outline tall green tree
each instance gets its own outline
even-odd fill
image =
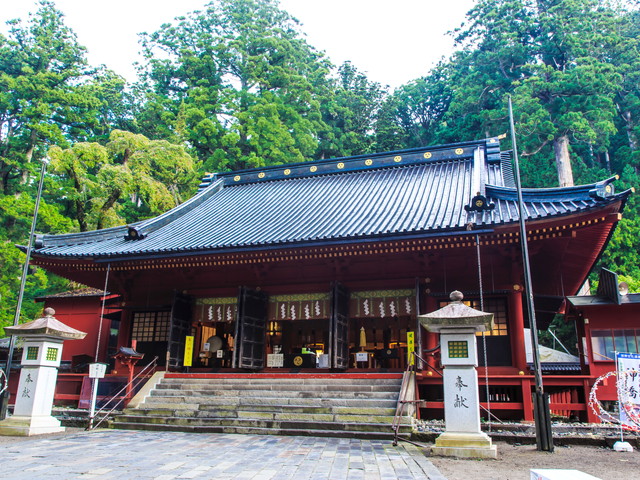
[[[352,63],[347,61],[338,68],[336,75],[327,86],[323,100],[321,104],[322,117],[326,125],[326,130],[320,132],[320,143],[318,151],[315,156],[321,158],[327,158],[360,154],[372,151],[376,148],[376,123],[379,112],[387,93],[386,89],[376,82],[370,81],[365,74],[357,69]]]
[[[276,0],[214,0],[205,9],[177,19],[175,23],[163,25],[159,31],[141,37],[145,61],[142,73],[144,81],[140,87],[143,105],[137,117],[143,133],[150,137],[186,141],[193,147],[208,170],[228,170],[305,160],[313,156],[318,148],[318,132],[326,128],[321,116],[319,91],[326,85],[329,63],[303,39],[296,20],[279,8]]]
[[[377,119],[377,138],[378,146],[383,150],[392,150],[403,148],[419,147],[437,143],[439,133],[443,127],[443,119],[449,108],[454,90],[450,82],[448,67],[446,63],[441,63],[426,76],[415,80],[395,90],[393,94],[385,100]]]
[[[100,102],[84,88],[84,81],[91,73],[85,58],[85,49],[78,44],[75,34],[64,23],[64,17],[49,0],[39,2],[39,10],[30,16],[27,23],[18,20],[8,21],[10,28],[7,37],[0,35],[0,192],[4,194],[15,194],[26,182],[29,172],[37,169],[32,162],[44,155],[47,144],[63,144],[71,138],[80,138],[90,135],[96,120],[96,111]]]
[[[165,140],[150,140],[142,135],[117,130],[113,130],[106,146],[93,142],[76,143],[70,148],[51,147],[50,154],[52,161],[51,170],[64,179],[64,203],[68,205],[67,214],[76,219],[80,230],[99,229],[138,220],[142,217],[160,214],[182,202],[185,195],[191,194],[197,176],[195,163],[184,147],[171,144]]]
[[[622,81],[615,99],[618,116],[616,120],[618,133],[612,140],[612,158],[607,154],[604,162],[608,169],[617,172],[622,171],[625,165],[631,165],[637,172],[640,167],[640,12],[634,11],[624,11],[619,13],[620,30],[620,41],[611,48],[609,54],[610,61],[616,66],[617,72],[621,75]]]
[[[619,42],[619,24],[615,12],[607,3],[594,0],[482,0],[469,12],[467,21],[457,39],[467,48],[457,59],[459,86],[453,100],[448,119],[451,125],[457,125],[456,134],[469,128],[489,126],[501,133],[507,129],[504,94],[512,94],[518,118],[518,128],[526,139],[522,144],[523,156],[543,155],[554,158],[559,185],[564,186],[574,184],[570,153],[573,147],[592,153],[594,147],[601,150],[608,148],[611,137],[615,132],[615,97],[620,88],[621,76],[608,56],[611,48]]]

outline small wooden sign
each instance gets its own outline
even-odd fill
[[[409,365],[414,365],[415,363],[415,358],[413,354],[412,354],[415,350],[415,336],[414,332],[408,330],[407,335],[407,352]]]
[[[270,368],[278,368],[283,367],[284,363],[284,355],[282,354],[268,354],[267,357],[267,367]]]
[[[184,357],[183,362],[183,366],[192,366],[192,362],[194,342],[194,336],[186,336],[185,339]]]

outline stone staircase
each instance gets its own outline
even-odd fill
[[[184,374],[166,373],[137,407],[126,409],[111,422],[111,428],[216,433],[265,434],[323,436],[370,439],[393,439],[392,423],[402,382],[402,374]],[[403,420],[400,433],[407,438],[410,433],[409,418]]]

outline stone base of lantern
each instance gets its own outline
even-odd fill
[[[64,432],[66,427],[62,427],[60,421],[51,416],[16,416],[14,415],[0,422],[0,435],[5,436],[28,436]]]
[[[462,432],[445,432],[436,439],[435,445],[431,449],[431,454],[437,456],[448,456],[466,458],[497,458],[497,447],[493,445],[490,437],[484,433],[480,432],[476,433]]]

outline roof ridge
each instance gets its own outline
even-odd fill
[[[485,139],[451,144],[420,147],[408,149],[343,157],[261,167],[229,172],[208,173],[203,177],[200,185],[200,189],[207,189],[209,183],[215,179],[223,179],[225,186],[285,179],[307,177],[356,171],[373,170],[403,166],[473,158],[474,152],[478,147],[482,147],[499,151],[499,140],[495,138]]]
[[[215,179],[214,183],[203,189],[188,200],[159,216],[133,224],[128,227],[129,233],[133,228],[137,234],[135,238],[143,238],[148,234],[168,224],[188,212],[202,203],[221,190],[224,183],[222,179]]]
[[[38,248],[53,246],[78,244],[109,240],[120,238],[132,240],[133,238],[142,239],[148,234],[167,224],[190,211],[222,189],[223,185],[223,181],[219,180],[196,194],[188,200],[168,211],[156,217],[126,225],[91,231],[83,232],[77,232],[69,234],[45,235],[36,235],[35,247]],[[138,235],[131,236],[132,230]],[[76,242],[73,241],[77,238]]]

